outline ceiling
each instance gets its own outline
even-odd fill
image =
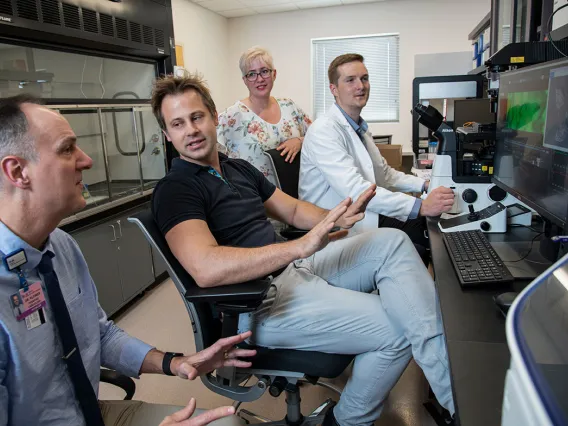
[[[369,3],[385,0],[192,0],[197,4],[214,12],[228,18],[240,17],[249,15],[282,12],[322,7],[337,6],[360,3]]]

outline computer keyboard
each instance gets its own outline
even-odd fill
[[[480,230],[473,230],[471,231],[451,232],[443,233],[443,239],[459,279],[461,286],[477,286],[482,285],[508,283],[515,279],[494,250],[485,236]]]

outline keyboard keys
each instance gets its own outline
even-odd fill
[[[481,231],[462,231],[460,232],[444,233],[443,238],[462,285],[472,286],[480,283],[487,284],[494,282],[508,282],[512,280],[512,276],[495,251],[494,251],[486,237]]]

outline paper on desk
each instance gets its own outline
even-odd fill
[[[413,167],[411,170],[411,173],[418,177],[423,179],[426,180],[430,180],[432,171],[431,169],[418,169]]]

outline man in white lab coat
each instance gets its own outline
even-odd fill
[[[401,229],[409,235],[423,258],[428,243],[426,238],[424,217],[437,216],[451,209],[454,197],[451,189],[442,187],[434,189],[424,201],[402,192],[421,192],[428,189],[429,182],[417,177],[400,172],[388,166],[374,142],[366,123],[360,115],[368,100],[370,91],[369,75],[362,56],[358,54],[345,54],[334,59],[328,70],[331,91],[336,102],[325,115],[317,119],[310,127],[305,137],[301,154],[301,168],[299,182],[299,198],[328,209],[336,205],[347,196],[356,199],[370,184],[377,183],[376,195],[368,204],[365,218],[353,227],[353,232],[358,233],[381,226]]]

